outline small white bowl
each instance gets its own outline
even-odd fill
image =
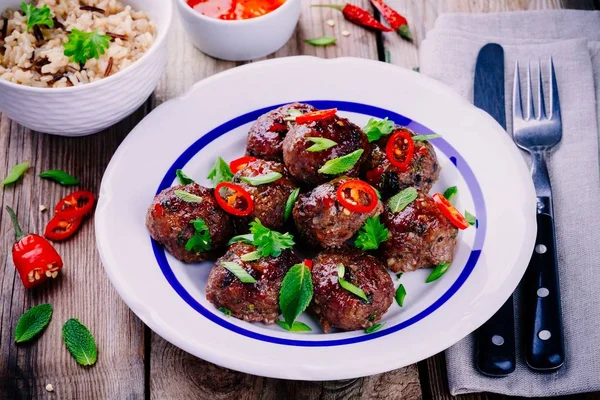
[[[197,12],[188,5],[185,0],[176,0],[183,25],[192,43],[203,52],[215,58],[231,61],[245,61],[263,57],[274,52],[283,46],[291,37],[299,19],[301,7],[301,0],[288,0],[277,9],[260,17],[243,20],[222,20],[205,16]]]
[[[129,67],[107,78],[84,85],[64,88],[39,88],[22,85],[0,79],[0,109],[11,119],[32,130],[63,136],[81,136],[96,133],[118,122],[134,112],[151,95],[166,67],[167,48],[166,39],[172,19],[172,2],[164,0],[120,0],[125,4],[131,5],[133,9],[145,11],[157,30],[155,41],[147,53]],[[17,9],[22,0],[0,0],[0,14],[8,8]]]

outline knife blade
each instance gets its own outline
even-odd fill
[[[479,328],[475,334],[476,341],[475,362],[479,371],[487,376],[500,377],[505,376],[513,372],[516,365],[513,297],[511,296],[492,318]],[[474,105],[490,114],[506,131],[505,96],[505,84],[504,51],[500,45],[493,43],[488,43],[480,50],[476,62],[474,84]]]

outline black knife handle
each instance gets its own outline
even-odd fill
[[[479,371],[486,375],[494,377],[501,377],[512,373],[515,369],[516,361],[515,350],[514,317],[513,298],[512,295],[490,320],[489,320],[476,331],[476,365]]]
[[[526,274],[527,278],[524,293],[528,313],[524,322],[529,325],[525,331],[528,336],[526,341],[527,351],[526,361],[531,369],[545,371],[552,371],[561,367],[565,361],[564,338],[561,309],[555,234],[553,217],[548,214],[542,213],[537,215],[537,231],[536,246]]]

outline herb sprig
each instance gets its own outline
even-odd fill
[[[189,222],[193,225],[195,232],[191,238],[186,242],[185,249],[188,251],[193,251],[197,253],[202,253],[211,249],[211,238],[209,229],[205,222],[202,218],[198,218]]]
[[[265,257],[276,257],[280,256],[283,250],[292,248],[295,244],[293,235],[289,233],[281,233],[265,227],[257,217],[250,225],[250,234],[236,236],[230,240],[230,244],[234,242],[241,241],[257,246],[257,250],[243,255],[241,258],[244,261],[253,261]]]
[[[35,26],[46,26],[50,28],[54,27],[54,22],[52,13],[48,5],[44,4],[41,8],[37,8],[34,4],[22,2],[20,5],[21,10],[23,11],[25,16],[27,20],[27,31],[29,31]]]
[[[379,140],[382,136],[386,136],[390,134],[393,130],[395,125],[394,121],[389,120],[387,117],[382,120],[377,120],[373,118],[370,118],[367,124],[363,129],[370,143]]]
[[[379,248],[380,244],[388,240],[390,236],[390,232],[380,220],[380,215],[375,217],[369,217],[359,232],[358,236],[354,243],[356,247],[362,249],[363,251],[370,250],[374,250]]]
[[[230,169],[229,165],[220,157],[218,157],[208,175],[207,179],[211,180],[215,186],[223,182],[230,182],[234,176]]]
[[[107,35],[101,34],[96,30],[89,32],[84,32],[74,28],[68,36],[68,41],[64,45],[64,54],[69,57],[70,57],[71,61],[82,65],[92,58],[98,59],[100,55],[104,54],[109,47],[111,38]]]

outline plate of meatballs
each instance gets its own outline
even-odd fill
[[[497,311],[515,289],[526,268],[535,242],[535,194],[525,163],[505,132],[493,119],[438,82],[411,71],[372,61],[355,59],[322,60],[307,56],[265,61],[237,68],[201,81],[181,97],[159,106],[132,131],[113,157],[103,179],[96,216],[96,232],[99,251],[110,280],[129,307],[154,331],[183,350],[222,366],[257,375],[289,379],[312,380],[347,379],[379,373],[414,363],[450,347],[480,326]]]

